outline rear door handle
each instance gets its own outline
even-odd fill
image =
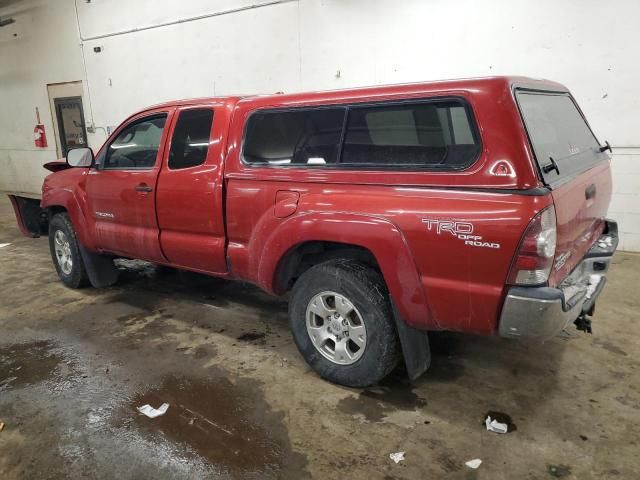
[[[594,197],[595,197],[597,191],[596,186],[595,184],[590,184],[585,190],[585,198],[588,200],[593,198]]]
[[[148,193],[152,191],[153,190],[151,186],[150,186],[145,183],[141,183],[135,187],[135,190],[139,192],[143,192]]]

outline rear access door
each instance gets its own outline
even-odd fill
[[[168,261],[177,266],[202,272],[221,274],[227,271],[225,254],[226,240],[223,210],[223,164],[230,110],[220,104],[180,106],[176,112],[163,166],[159,176],[156,203],[161,248]]]
[[[557,239],[556,258],[550,280],[552,286],[559,284],[582,259],[588,250],[604,229],[604,219],[611,199],[612,187],[609,155],[604,152],[570,93],[516,89],[516,97],[542,179],[551,188],[557,217]]]

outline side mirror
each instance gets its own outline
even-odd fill
[[[79,148],[74,148],[68,151],[66,157],[67,164],[72,167],[77,167],[88,168],[93,166],[94,162],[94,155],[92,149],[87,147],[81,147]]]

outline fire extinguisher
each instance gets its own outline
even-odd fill
[[[37,124],[34,128],[34,139],[35,147],[40,148],[45,148],[48,146],[47,141],[45,129],[44,125],[41,122],[38,107],[36,107]]]

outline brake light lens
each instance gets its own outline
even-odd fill
[[[557,235],[555,210],[553,205],[538,213],[530,222],[521,241],[520,245],[509,274],[508,283],[514,285],[538,285],[546,283],[549,277],[555,256]]]

